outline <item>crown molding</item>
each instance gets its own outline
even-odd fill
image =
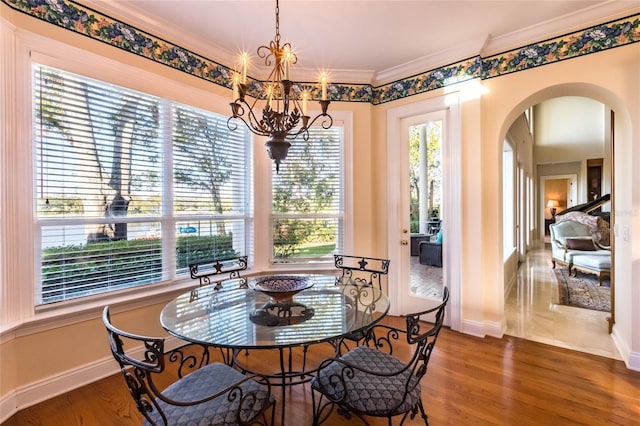
[[[576,12],[496,37],[488,34],[481,38],[470,40],[463,44],[380,71],[370,70],[352,70],[332,69],[330,77],[332,82],[347,82],[357,84],[370,84],[375,87],[415,75],[475,56],[484,57],[555,37],[590,26],[639,13],[640,9],[637,1],[627,1],[611,0]],[[81,0],[82,4],[152,34],[161,34],[163,39],[211,59],[219,64],[232,68],[237,60],[238,53],[220,45],[210,42],[205,42],[187,29],[178,29],[169,21],[152,19],[147,16],[135,13],[127,9],[127,2],[111,0],[98,1],[92,0]],[[319,71],[312,69],[296,68],[296,80],[313,82],[317,80]],[[268,71],[255,67],[253,78],[260,79],[262,74],[268,75]]]
[[[514,32],[495,37],[490,37],[480,53],[484,57],[493,55],[541,41],[546,40],[589,27],[640,13],[640,8],[637,1],[611,1],[597,5],[532,26],[524,28]]]
[[[487,36],[483,39],[478,39],[470,40],[463,44],[459,45],[454,49],[448,49],[426,56],[411,61],[382,71],[377,73],[372,81],[372,86],[377,87],[414,75],[423,73],[427,70],[432,70],[462,60],[477,56],[487,41],[489,36]]]
[[[80,0],[79,4],[88,7],[134,27],[147,32],[174,44],[210,59],[220,64],[232,68],[234,63],[238,62],[238,52],[229,50],[227,47],[208,41],[204,41],[186,28],[178,28],[170,21],[159,19],[153,19],[148,16],[131,11],[127,6],[128,2],[124,1],[106,0],[102,1],[84,0]]]
[[[640,13],[640,8],[637,1],[618,1],[612,0],[570,14],[499,36],[493,37],[489,34],[483,39],[471,40],[464,44],[423,57],[411,61],[376,73],[371,83],[375,87],[392,82],[465,59],[475,56],[485,57],[559,36],[595,25]]]

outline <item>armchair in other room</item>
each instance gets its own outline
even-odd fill
[[[420,242],[419,247],[419,263],[423,265],[427,265],[439,267],[442,267],[443,261],[442,262],[443,254],[442,256],[443,248],[443,232],[441,227],[436,237],[436,241],[424,241]]]
[[[598,256],[606,256],[610,258],[611,254],[609,249],[599,245],[593,238],[589,226],[576,221],[568,220],[562,222],[551,224],[549,228],[550,232],[552,256],[552,267],[555,268],[557,264],[566,265],[570,274],[572,270],[575,256],[581,255]]]

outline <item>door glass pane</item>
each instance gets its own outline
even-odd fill
[[[443,230],[442,223],[442,132],[443,124],[442,120],[436,120],[409,127],[409,154],[410,164],[409,168],[410,192],[411,262],[411,290],[412,294],[424,297],[439,297],[442,291]]]

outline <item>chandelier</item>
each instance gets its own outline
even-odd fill
[[[309,128],[320,118],[323,129],[332,127],[333,119],[327,112],[330,101],[327,98],[327,76],[324,72],[320,79],[321,93],[320,106],[322,111],[312,119],[308,114],[308,102],[311,98],[311,90],[303,88],[303,84],[294,83],[290,78],[290,67],[298,62],[290,43],[280,44],[281,38],[279,31],[279,4],[276,0],[276,34],[269,46],[260,46],[257,50],[258,57],[263,59],[266,67],[274,66],[267,79],[258,90],[260,94],[251,101],[247,100],[248,87],[247,76],[248,56],[244,53],[241,58],[241,72],[234,72],[232,84],[233,90],[233,102],[230,103],[232,115],[226,123],[231,131],[237,129],[237,122],[233,119],[239,119],[256,135],[269,137],[265,144],[269,156],[275,163],[278,174],[281,161],[286,158],[291,145],[289,141],[301,134],[305,141],[309,139]],[[257,104],[259,100],[265,101],[260,114]]]

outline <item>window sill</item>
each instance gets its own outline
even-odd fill
[[[161,283],[145,288],[135,288],[124,290],[111,294],[97,295],[88,301],[80,299],[63,302],[36,308],[33,316],[21,322],[16,322],[0,325],[0,343],[19,337],[46,331],[101,317],[103,308],[107,305],[111,306],[114,312],[129,311],[160,303],[166,303],[184,292],[197,286],[197,281],[191,280],[188,276],[169,283]],[[273,265],[269,270],[248,270],[242,275],[248,277],[269,274],[300,273],[307,272],[332,274],[336,271],[326,263],[314,265],[309,263],[297,265]]]

